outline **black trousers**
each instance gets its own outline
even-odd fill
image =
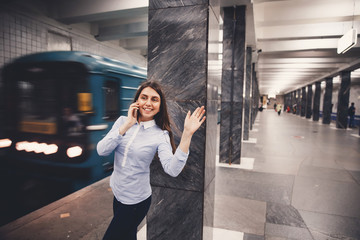
[[[149,209],[151,202],[151,196],[143,201],[137,204],[133,205],[126,205],[119,202],[114,196],[113,205],[113,218],[102,240],[136,240],[137,230],[138,225],[139,225],[146,215]]]

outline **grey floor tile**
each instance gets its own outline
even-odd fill
[[[304,159],[299,159],[286,157],[270,156],[263,156],[261,157],[256,157],[254,163],[254,171],[261,172],[280,174],[292,175],[296,175],[299,169],[300,165],[303,160]]]
[[[319,167],[307,165],[303,164],[300,168],[298,174],[298,176],[307,177],[313,177],[326,180],[340,181],[347,182],[355,182],[353,178],[349,172],[343,169],[338,169],[323,167]]]
[[[332,239],[360,239],[360,218],[355,218],[324,214],[313,212],[303,211],[299,211],[309,229],[313,235],[315,240]]]
[[[293,206],[289,205],[280,204],[274,203],[267,203],[266,222],[274,224],[291,226],[295,227],[306,228],[306,226],[300,214],[299,213]]]
[[[275,202],[285,204],[290,204],[291,200],[293,177],[288,175],[284,175],[252,172],[240,170],[238,169],[218,168],[216,180],[216,194],[240,197],[255,200],[267,202]],[[220,173],[221,172],[225,173],[222,177]]]
[[[265,240],[265,237],[263,236],[258,235],[250,234],[245,233],[243,237],[243,240]]]
[[[266,209],[266,203],[237,197],[228,196],[220,195],[215,195],[215,203],[214,226],[216,228],[221,228],[239,232],[243,232],[258,235],[264,235],[264,229]]]
[[[359,202],[360,198],[360,187],[357,183],[333,181],[307,177],[296,177],[292,199],[292,205],[299,210],[303,210],[328,214],[333,214],[343,216],[356,217],[360,217],[360,206]]]
[[[265,233],[266,237],[266,239],[272,238],[273,239],[277,237],[281,239],[281,238],[288,239],[309,240],[313,240],[312,236],[307,228],[300,228],[289,226],[281,225],[266,223]]]

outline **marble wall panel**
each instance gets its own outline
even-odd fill
[[[243,100],[243,79],[244,73],[243,68],[242,70],[234,71],[234,76],[233,93],[233,97],[232,101],[235,102],[242,102]],[[232,87],[231,80],[231,70],[223,70],[222,73],[221,90],[221,94],[222,102],[231,102],[231,91]]]
[[[149,27],[148,75],[148,80],[156,80],[166,83],[165,93],[168,99],[175,99],[180,101],[191,100],[206,100],[206,82],[207,52],[206,42],[207,40],[207,27],[208,9],[200,5],[196,6],[162,9],[149,11]]]
[[[338,103],[337,110],[336,127],[339,128],[345,129],[347,128],[349,100],[350,95],[351,77],[351,72],[346,71],[340,73],[341,81],[340,88],[338,94]]]
[[[202,4],[207,4],[208,2],[208,0],[153,0],[149,1],[149,8],[150,10],[155,9],[167,8],[174,7],[190,6]]]
[[[313,120],[315,121],[319,121],[320,104],[321,88],[321,82],[316,82],[315,85],[314,103],[313,104]]]
[[[205,189],[204,196],[204,202],[203,221],[203,240],[209,240],[213,239],[214,216],[215,198],[215,179],[214,177],[210,183],[209,183]]]
[[[218,27],[220,5],[218,0],[212,0],[211,6],[204,0],[176,1],[161,1],[155,0],[149,2],[149,34],[148,67],[148,79],[160,81],[164,87],[167,98],[168,110],[172,120],[172,127],[175,137],[175,141],[178,146],[181,137],[185,116],[189,109],[192,113],[195,108],[204,105],[206,109],[206,123],[194,134],[190,147],[190,154],[186,165],[178,177],[173,178],[165,174],[160,163],[156,158],[151,165],[151,182],[153,190],[153,201],[147,218],[148,226],[147,236],[149,240],[156,239],[182,239],[212,239],[212,233],[207,230],[213,226],[214,190],[216,143],[217,101],[217,87],[213,83],[220,82],[208,69],[208,60],[218,60],[212,57],[217,56],[213,49],[209,50],[209,37],[218,36]]]
[[[250,121],[250,116],[251,108],[250,110],[251,102],[250,94],[251,86],[252,69],[251,65],[252,51],[251,47],[247,47],[246,52],[246,73],[245,90],[244,109],[244,124],[243,137],[244,141],[249,139]]]
[[[312,112],[312,107],[311,109],[312,103],[312,85],[308,85],[307,90],[307,95],[306,99],[307,97],[306,104],[306,118],[311,118]]]
[[[190,147],[190,153],[186,164],[183,170],[178,177],[174,178],[165,173],[159,160],[154,160],[151,165],[151,175],[151,184],[155,186],[159,186],[197,191],[203,191],[204,179],[205,140],[205,124],[203,124],[197,132],[193,135]],[[178,146],[183,128],[184,120],[188,110],[192,112],[199,106],[202,105],[197,101],[181,102],[171,101],[167,101],[168,106],[168,110],[174,124],[173,130],[176,144]],[[176,125],[177,131],[175,128]]]
[[[216,144],[217,134],[217,127],[218,115],[217,106],[218,104],[216,100],[208,100],[207,107],[206,112],[207,110],[206,117],[206,141],[205,164],[205,174],[204,187],[206,188],[215,177],[215,173],[216,149]]]
[[[306,89],[304,86],[301,90],[302,95],[301,100],[301,111],[300,113],[302,117],[305,116],[306,110]]]
[[[231,69],[232,62],[234,57],[234,64],[235,70],[244,70],[245,52],[245,32],[246,6],[236,6],[235,11],[233,7],[223,7],[224,14],[223,19],[224,22],[223,27],[223,69],[226,70]],[[234,13],[236,20],[235,31],[235,35],[233,34],[234,24]]]
[[[296,114],[299,115],[300,115],[301,109],[301,89],[298,89],[297,92],[297,109]]]
[[[326,83],[325,90],[323,101],[323,124],[330,124],[331,120],[332,105],[332,101],[333,83],[333,79],[331,78],[327,78],[325,79]]]
[[[223,68],[221,84],[222,93],[221,112],[220,141],[220,162],[230,162],[240,164],[242,129],[243,92],[245,53],[245,26],[246,6],[237,6],[235,7],[227,7],[223,8],[223,17],[224,21],[223,28]],[[235,15],[236,21],[233,21]]]
[[[147,218],[147,239],[166,240],[202,239],[203,223],[203,207],[204,195],[202,192],[192,191],[187,191],[163,187],[153,187],[153,193],[152,202]]]
[[[220,157],[219,161],[222,163],[227,163],[230,161],[235,164],[240,164],[241,143],[242,131],[242,123],[241,125],[242,117],[242,104],[238,103],[233,104],[233,111],[231,111],[231,103],[226,102],[222,102],[221,109],[220,137]],[[233,118],[232,131],[230,128],[230,120],[231,116]],[[230,143],[230,137],[232,137],[232,143]],[[230,150],[232,157],[230,159]]]

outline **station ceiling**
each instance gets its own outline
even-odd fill
[[[351,29],[356,29],[360,34],[360,0],[220,0],[220,7],[239,5],[247,5],[246,32],[246,45],[253,47],[253,60],[256,64],[256,72],[259,83],[260,93],[272,96],[286,93],[328,77],[335,77],[334,84],[339,83],[338,72],[351,69],[352,82],[360,83],[360,70],[354,71],[360,67],[360,43],[359,38],[356,45],[344,54],[337,54],[338,40]],[[63,23],[86,29],[100,41],[110,41],[121,46],[126,49],[134,51],[146,56],[147,52],[148,8],[148,0],[83,0],[71,1],[67,0],[59,1],[52,0],[48,1],[36,0],[46,4],[48,16]]]

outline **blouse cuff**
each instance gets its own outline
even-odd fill
[[[178,160],[182,161],[186,161],[188,157],[190,151],[189,149],[188,153],[185,153],[178,147],[175,152],[175,155]]]
[[[120,131],[114,131],[110,133],[110,138],[117,140],[120,140],[123,136],[124,135],[120,135],[119,132]]]

